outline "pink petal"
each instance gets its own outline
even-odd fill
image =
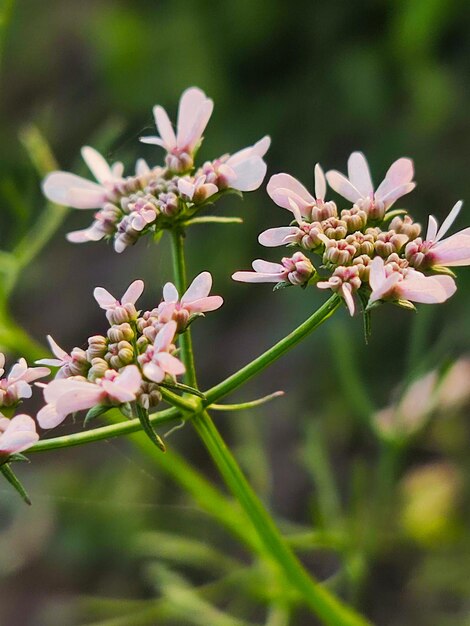
[[[276,228],[267,229],[259,235],[258,240],[260,244],[266,247],[274,247],[282,245],[286,243],[285,239],[300,232],[300,230],[296,227],[280,227]]]
[[[272,176],[269,181],[267,187],[267,191],[270,196],[278,205],[291,210],[287,198],[290,197],[302,208],[306,206],[314,203],[314,198],[302,184],[296,179],[290,175],[285,173],[281,173]],[[281,190],[282,188],[283,192],[281,195],[276,194],[276,190]],[[282,200],[283,196],[285,199],[283,204],[279,204],[278,200]],[[292,193],[286,193],[286,191]]]
[[[348,159],[348,175],[350,183],[358,190],[363,197],[373,197],[373,185],[368,164],[364,154],[360,152],[353,152]]]
[[[254,156],[263,157],[269,148],[271,141],[269,136],[265,136],[255,144],[238,151],[232,155],[230,157],[227,162],[229,166],[233,167],[241,162]]]
[[[11,419],[3,434],[0,437],[0,452],[10,454],[22,452],[32,446],[40,438],[36,431],[36,425],[34,421],[30,416],[23,414],[19,414]]]
[[[114,176],[109,165],[108,164],[101,154],[91,147],[86,146],[81,149],[82,157],[95,178],[101,183],[109,182],[113,180]]]
[[[430,215],[428,219],[428,226],[426,236],[426,241],[435,241],[437,235],[438,229],[438,223],[435,217],[431,215]]]
[[[393,163],[388,170],[384,179],[375,192],[375,198],[379,201],[385,201],[385,199],[391,192],[397,188],[404,187],[411,183],[414,175],[414,171],[413,160],[406,158],[400,158]],[[395,200],[399,197],[398,195]],[[414,183],[412,189],[415,185]]]
[[[451,226],[459,214],[462,207],[463,203],[462,201],[458,201],[454,206],[442,224],[437,234],[436,241],[439,241],[444,236]]]
[[[191,201],[193,197],[196,189],[195,185],[186,179],[180,178],[178,181],[178,189],[180,193],[188,197]]]
[[[384,298],[392,294],[397,284],[405,281],[401,281],[401,276],[397,271],[389,276],[381,283],[377,287],[373,288],[369,301],[371,303]]]
[[[409,193],[416,187],[416,183],[407,183],[390,190],[390,191],[381,198],[381,200],[385,205],[387,209],[395,203],[397,199]],[[379,199],[376,197],[377,201]]]
[[[456,290],[456,286],[454,280],[449,276],[432,276],[427,277],[415,271],[413,278],[407,278],[398,285],[397,289],[404,298],[414,302],[431,304],[436,303],[442,303],[454,294]]]
[[[146,174],[150,172],[150,168],[144,158],[139,158],[136,163],[135,170],[136,175],[141,176]]]
[[[344,283],[341,287],[341,292],[344,299],[348,308],[350,315],[353,316],[355,312],[355,304],[351,289],[351,285]]]
[[[384,263],[383,259],[379,257],[375,257],[370,264],[369,284],[370,284],[372,290],[379,288],[381,284],[385,281],[386,276],[384,267]]]
[[[51,201],[61,205],[82,209],[95,208],[99,208],[105,200],[106,196],[104,189],[97,184],[70,173],[64,172],[51,172],[45,179],[42,186],[44,195]]]
[[[57,413],[65,416],[75,412],[88,409],[102,402],[106,395],[105,390],[96,384],[83,381],[80,387],[76,386],[67,391],[57,399],[56,404]]]
[[[208,312],[216,310],[222,306],[223,302],[223,298],[220,296],[210,296],[193,301],[185,306],[191,313]]]
[[[275,283],[280,282],[284,280],[284,274],[263,273],[259,272],[240,271],[236,272],[232,275],[232,279],[238,281],[242,282],[255,283]]]
[[[60,367],[64,364],[63,360],[57,359],[51,359],[45,358],[47,359],[41,359],[34,362],[41,365],[56,367]]]
[[[113,179],[113,180],[122,178],[124,171],[124,166],[122,162],[115,162],[115,163],[111,165],[111,171]]]
[[[115,297],[110,294],[107,290],[101,287],[96,287],[93,292],[94,297],[97,302],[101,308],[106,310],[113,308],[119,304]]]
[[[267,166],[265,162],[257,155],[253,155],[253,156],[233,165],[229,161],[226,165],[232,169],[235,175],[235,179],[229,183],[231,187],[240,191],[253,191],[259,188],[266,174]]]
[[[181,145],[178,141],[178,148],[183,148],[193,152],[194,149],[200,141],[205,129],[212,114],[213,108],[213,101],[209,99],[206,99],[199,108],[197,116],[191,129],[182,140]]]
[[[209,293],[211,289],[212,285],[212,277],[210,273],[206,271],[201,273],[197,276],[195,278],[181,299],[181,304],[190,303],[196,300],[206,297]]]
[[[178,112],[177,129],[177,137],[176,142],[178,146],[182,146],[192,130],[200,109],[207,98],[204,92],[200,89],[196,87],[191,87],[184,91],[180,99]]]
[[[144,282],[141,280],[136,280],[130,285],[124,294],[121,299],[121,304],[135,304],[136,302],[142,294],[144,289]]]
[[[165,302],[169,303],[173,303],[178,301],[179,299],[179,295],[177,290],[174,284],[170,282],[169,282],[164,285],[163,290],[163,297]]]
[[[160,137],[156,136],[147,136],[145,137],[141,137],[140,136],[139,141],[145,144],[156,145],[160,146],[161,147],[166,148],[166,144]]]
[[[82,230],[72,231],[66,235],[67,240],[73,243],[85,243],[91,241],[98,241],[104,238],[105,234],[102,229],[98,227],[93,223],[91,226],[87,228]]]
[[[326,178],[330,187],[340,195],[350,201],[355,202],[363,197],[360,191],[341,173],[335,170],[331,170],[326,173]]]
[[[173,150],[176,146],[176,137],[172,126],[169,118],[164,108],[158,105],[153,108],[153,112],[155,120],[156,125],[159,133],[164,143],[164,147],[169,151]]]
[[[46,377],[50,374],[50,370],[46,367],[32,367],[27,369],[22,378],[22,380],[28,383],[32,382],[40,378]]]
[[[261,157],[264,157],[268,150],[270,146],[271,142],[271,138],[267,135],[253,145],[253,150],[254,154],[256,154]]]
[[[269,262],[261,259],[257,259],[252,262],[253,269],[257,272],[274,273],[284,272],[285,270],[284,266],[278,263]]]
[[[467,228],[439,242],[433,246],[431,252],[434,264],[452,267],[470,265],[470,228]]]
[[[143,372],[146,378],[154,382],[158,383],[162,382],[165,376],[165,372],[154,362],[150,362],[143,366]]]
[[[157,365],[163,370],[167,373],[173,376],[177,376],[183,374],[185,371],[185,367],[183,363],[178,359],[169,353],[161,352],[156,355],[154,360]]]
[[[317,163],[314,168],[315,188],[315,193],[316,199],[324,199],[326,195],[326,181],[324,173],[320,165]]]
[[[39,411],[36,417],[39,424],[43,429],[49,429],[54,428],[64,421],[66,415],[58,414],[55,404],[47,404]]]
[[[113,382],[113,384],[120,387],[135,395],[138,391],[140,387],[141,383],[141,375],[139,369],[136,365],[130,365],[125,367]]]
[[[70,360],[71,358],[55,341],[50,335],[47,335],[47,339],[50,346],[52,352],[56,358],[62,361]]]
[[[166,351],[172,343],[176,333],[177,325],[175,321],[171,320],[164,325],[162,329],[158,333],[154,342],[154,348],[156,352]]]

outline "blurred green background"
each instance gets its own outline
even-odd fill
[[[158,148],[140,145],[137,138],[153,129],[151,107],[158,102],[175,114],[178,97],[187,86],[199,85],[216,103],[200,156],[204,159],[235,151],[269,133],[268,176],[286,170],[311,187],[315,162],[344,171],[351,150],[364,150],[377,183],[395,158],[408,155],[415,160],[418,189],[402,203],[422,221],[431,213],[442,219],[458,199],[470,200],[469,149],[470,5],[463,0],[371,0],[287,3],[280,0],[190,1],[20,0],[4,3],[1,50],[1,141],[0,148],[1,247],[8,251],[24,236],[44,207],[38,177],[20,140],[29,124],[37,126],[50,143],[61,168],[85,175],[78,151],[84,143],[98,147],[109,160],[123,160],[130,169],[138,155],[158,164],[163,157]],[[335,575],[340,562],[347,564],[345,576],[335,587],[379,625],[453,626],[469,624],[469,481],[468,366],[455,389],[465,397],[455,410],[442,410],[398,455],[394,446],[380,445],[370,431],[371,414],[388,404],[407,381],[470,353],[469,271],[458,270],[459,293],[448,303],[413,314],[388,306],[374,314],[372,340],[365,346],[360,316],[351,320],[344,312],[235,396],[245,400],[283,388],[287,396],[255,411],[216,417],[256,488],[284,525],[342,531],[347,540],[343,562],[331,549],[308,552],[305,560],[321,580]],[[82,448],[34,456],[34,463],[20,471],[35,504],[27,511],[5,484],[0,486],[0,624],[50,626],[76,624],[246,624],[187,608],[176,614],[141,614],[160,595],[203,584],[247,558],[242,548],[171,479],[171,469],[126,441],[113,441]],[[270,287],[234,284],[229,275],[260,255],[275,261],[281,254],[259,248],[256,235],[266,227],[285,224],[286,212],[272,204],[263,188],[243,199],[227,198],[219,207],[221,214],[243,216],[243,226],[202,226],[189,232],[190,274],[209,269],[226,306],[194,327],[201,384],[205,389],[256,355],[304,319],[325,299],[323,293],[290,289],[272,294]],[[162,284],[172,276],[167,241],[151,248],[145,239],[120,256],[104,245],[73,246],[65,241],[64,232],[89,225],[91,212],[71,211],[59,233],[21,277],[11,307],[17,321],[40,343],[49,332],[66,350],[105,330],[105,321],[92,298],[92,288],[100,284],[118,295],[137,276],[147,283],[142,305],[148,309],[159,301]],[[262,603],[247,583],[213,601],[240,619],[265,624]],[[217,482],[215,472],[188,425],[170,436],[167,443]],[[162,532],[198,539],[198,545],[219,547],[211,563],[187,565],[188,547],[157,534]],[[316,623],[299,609],[285,622],[298,626]],[[456,227],[468,226],[465,207]]]

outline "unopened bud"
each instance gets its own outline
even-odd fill
[[[413,220],[408,214],[403,217],[397,216],[390,221],[390,230],[393,230],[398,233],[407,235],[410,241],[416,239],[420,235],[421,229],[421,225],[413,221]]]
[[[345,222],[347,226],[347,230],[349,233],[353,233],[356,231],[361,231],[365,226],[367,222],[368,217],[366,212],[358,207],[354,206],[350,209],[346,209],[341,212],[341,220]]]
[[[337,209],[335,202],[331,201],[326,202],[318,199],[311,209],[311,220],[314,222],[321,222],[328,219],[332,217],[337,217],[338,214]]]
[[[339,241],[333,240],[327,240],[325,247],[325,251],[323,256],[323,260],[326,265],[341,265],[339,266],[349,265],[356,253],[356,248],[343,239]]]
[[[281,261],[282,265],[288,270],[287,280],[293,285],[300,286],[306,284],[314,274],[315,270],[310,260],[300,252],[296,252],[292,257],[284,257]]]
[[[97,357],[97,358],[92,359],[91,363],[91,367],[88,372],[88,378],[91,382],[95,382],[96,380],[104,377],[109,368],[108,363],[102,358]]]
[[[321,225],[324,233],[329,239],[340,240],[345,238],[348,231],[346,222],[334,217],[333,217],[321,222]]]
[[[108,343],[106,338],[100,335],[96,335],[88,338],[88,348],[86,352],[87,356],[87,360],[91,362],[93,358],[99,357],[103,357],[107,351],[107,347]]]
[[[387,231],[379,234],[375,243],[375,249],[378,255],[385,259],[393,253],[398,253],[407,242],[408,240],[408,236],[404,234],[398,234],[394,231]]]

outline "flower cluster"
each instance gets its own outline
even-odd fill
[[[42,428],[52,428],[58,425],[70,414],[100,405],[106,407],[136,403],[148,411],[161,401],[161,384],[174,383],[177,377],[185,372],[184,364],[176,356],[175,344],[178,334],[183,332],[196,317],[217,309],[224,303],[221,296],[209,296],[212,285],[212,277],[207,271],[197,276],[181,299],[175,286],[171,282],[166,284],[163,291],[164,299],[156,308],[144,312],[136,310],[136,303],[145,288],[142,280],[134,280],[119,301],[102,287],[94,289],[94,297],[105,313],[110,326],[106,335],[94,335],[88,338],[86,349],[76,347],[68,354],[49,336],[48,340],[55,358],[39,360],[39,364],[58,368],[55,379],[43,387],[46,404],[38,413],[37,420]]]
[[[140,138],[143,143],[158,145],[166,150],[165,165],[150,167],[142,158],[137,161],[134,176],[124,176],[124,165],[119,162],[109,165],[97,151],[90,147],[82,148],[82,157],[97,181],[96,183],[67,172],[53,172],[47,176],[43,184],[43,192],[49,200],[62,205],[80,209],[97,209],[93,223],[86,229],[68,233],[69,241],[79,243],[104,239],[113,240],[115,252],[121,252],[134,243],[143,235],[149,233],[156,234],[177,224],[183,225],[218,196],[231,190],[252,191],[260,187],[266,172],[266,165],[263,158],[270,145],[270,137],[265,137],[252,146],[231,155],[225,155],[196,168],[194,160],[213,109],[213,102],[199,89],[194,87],[186,90],[180,99],[176,134],[165,110],[160,106],[155,106],[153,111],[159,136]]]
[[[4,376],[5,355],[0,352],[0,406],[2,410],[0,414],[0,465],[6,463],[11,456],[22,452],[34,444],[39,438],[36,429],[35,421],[29,416],[25,414],[19,414],[12,416],[22,400],[32,397],[32,382],[49,375],[50,371],[47,367],[28,367],[25,359],[21,358],[11,369],[8,375]]]
[[[368,308],[387,299],[409,308],[412,302],[425,303],[440,303],[452,296],[456,287],[450,267],[470,264],[470,227],[444,239],[463,204],[458,201],[439,229],[436,218],[430,216],[426,237],[421,237],[421,226],[404,210],[389,210],[397,200],[414,189],[414,169],[411,159],[400,158],[391,165],[382,183],[374,190],[368,165],[363,153],[354,152],[348,160],[348,177],[334,170],[325,174],[318,163],[315,167],[315,197],[298,181],[290,175],[283,173],[272,176],[267,187],[268,194],[276,204],[290,211],[294,219],[288,226],[268,229],[259,235],[259,242],[266,247],[285,246],[298,248],[292,257],[282,259],[281,264],[258,260],[253,262],[254,272],[237,272],[232,276],[235,280],[247,282],[276,282],[279,286],[316,284],[319,289],[330,289],[342,296],[351,314],[355,312],[354,294],[358,294]],[[335,191],[353,204],[340,210],[334,201],[326,201],[327,183]],[[306,254],[314,253],[319,260],[318,270]]]

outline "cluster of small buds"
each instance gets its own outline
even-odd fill
[[[443,240],[443,238],[460,211],[462,201],[456,204],[439,229],[435,217],[430,217],[426,238],[421,238],[421,227],[405,210],[389,211],[396,200],[415,188],[413,163],[410,159],[402,158],[395,161],[389,169],[383,182],[374,190],[367,162],[362,152],[354,152],[348,160],[348,178],[336,171],[330,171],[325,174],[319,165],[315,166],[315,197],[296,179],[285,173],[272,176],[267,187],[268,193],[276,204],[290,211],[295,219],[289,226],[268,229],[259,235],[259,242],[266,247],[285,245],[300,247],[304,252],[314,253],[321,260],[317,268],[300,251],[293,256],[290,262],[298,255],[302,256],[303,271],[293,278],[287,270],[286,259],[282,259],[281,264],[258,260],[253,263],[254,272],[235,272],[233,279],[246,282],[277,282],[287,285],[302,285],[315,282],[320,289],[332,289],[343,297],[352,316],[356,308],[353,294],[360,291],[361,301],[368,302],[367,308],[384,300],[390,300],[410,309],[412,302],[429,303],[443,302],[455,292],[456,286],[449,267],[470,264],[470,227]],[[354,204],[338,212],[336,204],[324,201],[328,184],[337,193]],[[325,277],[322,270],[328,270],[332,273]]]
[[[116,252],[122,252],[147,233],[153,233],[185,223],[198,211],[203,209],[208,200],[217,193],[233,189],[240,191],[251,191],[260,187],[266,172],[266,165],[263,158],[269,147],[270,140],[267,136],[255,144],[232,155],[227,155],[206,163],[196,171],[194,161],[195,154],[201,143],[203,134],[212,112],[213,104],[199,88],[186,89],[180,100],[176,135],[165,110],[160,106],[154,107],[155,123],[161,136],[140,138],[142,142],[163,147],[166,151],[165,166],[149,167],[143,159],[138,159],[134,175],[125,177],[123,163],[115,163],[110,166],[98,152],[89,146],[82,149],[82,156],[98,183],[93,182],[66,172],[54,172],[48,175],[43,184],[43,191],[47,198],[56,203],[80,209],[97,209],[93,223],[86,229],[72,232],[67,235],[69,241],[76,243],[106,239],[112,240]]]
[[[110,325],[105,335],[89,336],[87,349],[75,348],[68,355],[49,335],[48,340],[55,359],[41,359],[38,363],[58,368],[55,379],[44,387],[45,406],[39,411],[37,418],[42,428],[53,428],[62,422],[70,413],[91,408],[99,404],[112,405],[121,405],[131,402],[138,403],[147,410],[154,408],[161,400],[160,385],[166,382],[176,383],[176,377],[184,373],[184,366],[177,357],[175,343],[179,334],[183,332],[194,317],[219,308],[223,303],[222,297],[209,295],[212,285],[212,276],[206,271],[197,276],[181,298],[172,282],[164,286],[162,303],[148,311],[137,311],[136,304],[144,289],[144,282],[138,279],[132,283],[121,298],[117,299],[102,287],[94,289],[94,297],[103,310]],[[45,368],[32,368],[36,376],[49,374],[49,370]]]

